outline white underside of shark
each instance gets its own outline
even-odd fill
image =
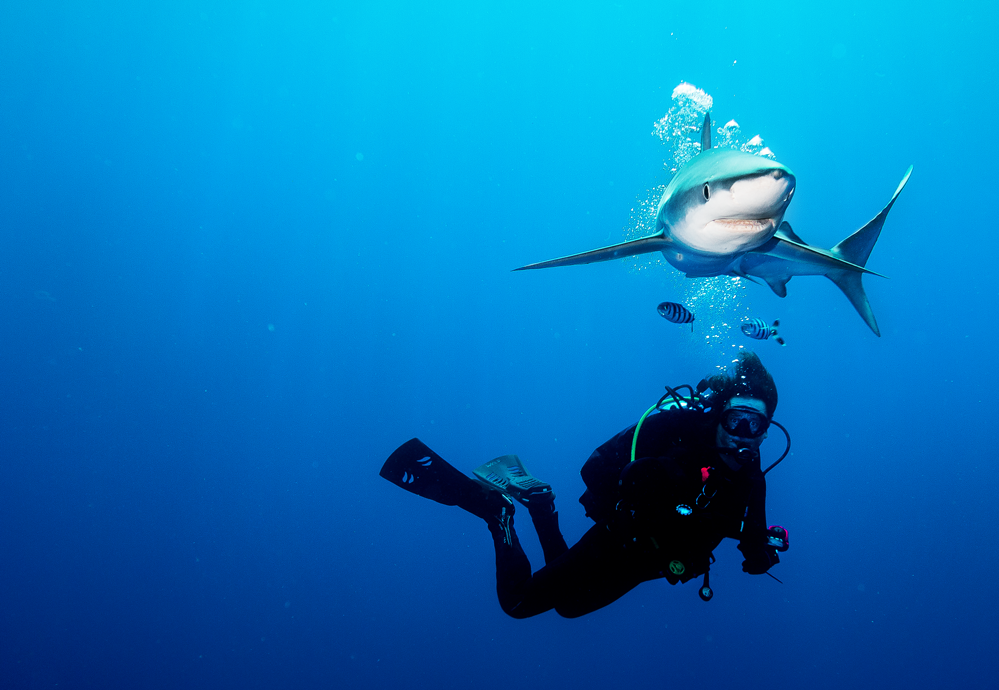
[[[875,273],[864,268],[887,215],[912,172],[911,165],[889,202],[873,220],[829,250],[809,246],[796,235],[783,217],[796,189],[794,173],[778,162],[732,149],[711,149],[710,120],[706,115],[702,132],[702,151],[676,172],[658,205],[655,233],[643,238],[553,260],[528,265],[515,270],[522,270],[591,263],[659,251],[670,264],[690,277],[729,275],[765,281],[780,298],[786,296],[786,283],[796,275],[824,275],[834,282],[844,293],[873,332],[881,335],[860,279],[864,273]]]

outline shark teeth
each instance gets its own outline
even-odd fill
[[[759,231],[776,227],[775,221],[769,217],[765,219],[717,219],[713,222],[724,225],[734,230],[753,231]]]

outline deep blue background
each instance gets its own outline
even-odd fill
[[[6,688],[543,687],[985,687],[995,678],[996,466],[996,71],[992,3],[684,4],[372,3],[82,3],[8,2],[0,14],[0,287],[4,298],[0,427],[0,685]],[[682,79],[714,95],[714,117],[760,134],[799,180],[788,219],[805,240],[829,247],[878,212],[910,163],[916,168],[868,265],[892,279],[864,279],[884,336],[875,338],[834,287],[822,278],[797,278],[783,301],[757,285],[745,288],[744,303],[757,316],[782,319],[789,345],[756,344],[781,387],[778,417],[794,434],[793,456],[769,477],[768,517],[791,529],[792,548],[775,572],[786,584],[741,574],[733,544],[718,549],[710,605],[698,600],[695,587],[649,583],[589,618],[508,620],[495,602],[490,539],[477,519],[406,494],[376,476],[391,449],[416,434],[463,470],[513,451],[558,492],[564,530],[571,543],[589,526],[575,499],[584,490],[577,471],[593,447],[635,420],[668,383],[695,381],[732,356],[654,314],[685,282],[619,262],[524,274],[512,267],[622,240],[635,201],[665,180],[662,146],[649,134]],[[542,557],[524,518],[520,530],[536,566]]]

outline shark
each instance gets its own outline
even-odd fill
[[[594,263],[660,251],[668,263],[689,277],[735,276],[768,285],[777,296],[786,297],[788,280],[796,276],[827,276],[844,294],[870,329],[879,337],[880,331],[861,280],[865,273],[885,277],[865,267],[888,214],[912,173],[911,165],[886,206],[871,221],[828,250],[809,245],[794,232],[784,216],[795,192],[796,178],[790,169],[775,160],[728,148],[712,148],[710,114],[706,114],[702,127],[700,152],[675,172],[658,204],[654,233],[646,237],[513,269],[518,271]]]

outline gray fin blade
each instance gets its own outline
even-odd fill
[[[728,275],[740,278],[746,280],[755,284],[760,285],[760,281],[751,276],[746,273],[739,270],[731,270]]]
[[[880,337],[880,331],[862,284],[862,274],[851,270],[832,270],[825,275],[837,285],[855,308],[860,316],[876,335]]]
[[[883,224],[890,210],[910,177],[913,168],[910,165],[898,187],[888,203],[879,214],[860,229],[839,243],[831,249],[830,253],[853,264],[865,266],[872,250],[880,235]]]
[[[787,294],[786,284],[790,280],[790,276],[772,276],[763,278],[767,284],[778,297],[784,298]]]
[[[555,259],[531,264],[514,269],[516,271],[586,264],[611,260],[635,255],[660,251],[668,245],[663,232],[649,236],[594,250]]]
[[[856,264],[839,257],[830,250],[825,250],[807,245],[799,241],[794,240],[778,230],[774,237],[779,241],[772,246],[766,244],[767,249],[764,253],[769,256],[793,262],[799,262],[821,266],[829,270],[846,270],[861,273],[869,273],[883,277],[887,277],[868,269],[861,265]]]
[[[553,492],[550,484],[542,481],[533,476],[524,466],[517,455],[507,455],[492,460],[475,469],[473,473],[478,481],[488,487],[501,491],[522,502],[529,502],[530,497]]]
[[[782,221],[775,235],[785,239],[789,239],[803,245],[807,245],[807,243],[794,233],[790,225],[787,221]]]
[[[711,149],[712,146],[711,141],[711,127],[710,114],[706,112],[702,128],[701,139],[701,151],[705,151]]]

